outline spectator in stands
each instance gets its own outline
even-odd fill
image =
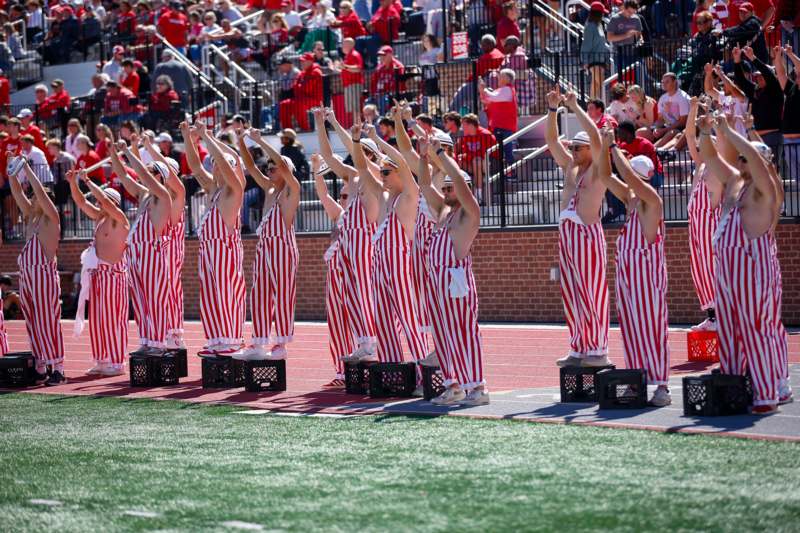
[[[3,31],[6,43],[11,51],[12,55],[16,61],[29,57],[38,59],[39,57],[35,51],[27,52],[24,48],[12,24],[10,23],[3,24]]]
[[[376,104],[379,114],[383,114],[387,111],[392,98],[396,98],[405,88],[404,78],[405,68],[403,64],[394,57],[392,46],[383,45],[378,52],[379,65],[372,75],[370,83],[370,99]]]
[[[221,0],[219,3],[219,9],[222,15],[223,20],[227,20],[231,22],[235,22],[243,17],[241,11],[237,8],[233,6],[229,0]]]
[[[588,69],[591,78],[590,93],[591,98],[600,98],[603,91],[603,85],[606,75],[606,66],[610,61],[610,47],[605,34],[605,28],[604,15],[609,13],[604,4],[598,0],[592,3],[588,18],[584,26],[584,32],[580,50],[581,58],[584,68]]]
[[[188,67],[174,58],[172,52],[165,50],[161,56],[162,62],[157,64],[151,75],[153,82],[153,90],[158,90],[154,83],[163,76],[167,76],[172,81],[172,87],[181,98],[182,102],[186,103],[193,84],[193,76]]]
[[[189,20],[186,15],[180,10],[181,2],[176,0],[172,0],[167,8],[162,11],[157,23],[157,27],[160,34],[174,47],[182,54],[186,54],[186,50],[189,26]]]
[[[214,35],[219,46],[226,47],[233,61],[240,63],[246,60],[250,55],[250,43],[244,36],[243,32],[239,29],[231,25],[231,21],[227,19],[221,19],[221,31]],[[226,62],[222,64],[224,74],[227,75],[228,66]]]
[[[42,40],[44,33],[45,22],[44,15],[41,5],[38,0],[28,0],[26,3],[27,14],[26,12],[26,21],[25,25],[26,29],[26,38],[29,43],[36,43]]]
[[[109,155],[109,150],[113,141],[113,134],[111,128],[105,124],[99,123],[95,128],[95,136],[96,140],[95,145],[95,150],[98,156],[101,160],[107,158]]]
[[[281,7],[281,11],[288,26],[290,36],[296,36],[302,39],[306,30],[305,30],[302,19],[299,14],[294,8],[294,3],[290,0],[283,0]]]
[[[503,17],[497,22],[497,41],[503,47],[506,38],[510,36],[514,36],[521,40],[521,34],[519,26],[517,22],[519,15],[519,10],[515,1],[508,1],[503,4]]]
[[[750,3],[755,16],[759,19],[763,28],[767,28],[772,24],[774,16],[776,12],[774,0],[729,0],[729,10],[730,10],[727,28],[732,28],[744,21],[745,19],[741,10],[741,5],[745,3]]]
[[[155,23],[153,11],[149,3],[145,0],[141,0],[136,3],[135,9],[136,21],[136,27],[138,28],[143,25],[149,25]]]
[[[625,0],[622,9],[611,18],[606,29],[609,42],[614,45],[615,61],[620,79],[625,79],[622,73],[626,68],[638,60],[635,50],[635,45],[642,36],[643,28],[643,23],[637,12],[639,6],[637,0]]]
[[[130,42],[136,29],[137,24],[136,15],[129,0],[122,0],[119,4],[119,11],[117,15],[116,30],[116,40],[123,42]]]
[[[62,150],[62,142],[58,139],[49,139],[46,144],[47,152],[50,161],[52,161],[50,166],[53,177],[54,184],[55,202],[58,206],[65,204],[69,196],[69,186],[66,180],[66,173],[74,168],[76,164],[76,158],[70,154]]]
[[[703,65],[721,60],[723,56],[719,41],[718,36],[712,32],[713,28],[713,16],[707,11],[702,11],[697,13],[695,19],[698,29],[697,33],[690,40],[688,44],[692,54],[691,65],[692,67],[689,76],[690,82],[688,93],[692,96],[698,96],[703,92],[704,80]]]
[[[107,84],[107,92],[101,121],[106,124],[112,126],[117,126],[123,121],[137,118],[138,114],[138,106],[136,102],[136,98],[130,90],[121,86],[118,82],[111,80]]]
[[[514,36],[509,36],[505,41],[503,48],[505,56],[500,66],[501,69],[508,68],[515,72],[515,86],[517,93],[518,103],[521,110],[527,109],[531,105],[535,104],[535,78],[533,73],[529,67],[528,58],[524,51],[520,46],[520,40]]]
[[[2,166],[0,166],[0,172],[5,173],[6,167],[6,153],[10,152],[17,156],[21,148],[20,140],[21,132],[21,123],[18,117],[9,118],[6,129],[7,136],[0,145],[0,158],[2,158]]]
[[[488,149],[498,143],[490,131],[480,125],[476,114],[468,114],[461,119],[463,135],[457,142],[457,147],[454,152],[458,154],[457,160],[462,169],[471,175],[475,184],[475,195],[479,202],[483,201],[482,189],[484,174],[483,164],[485,155]]]
[[[88,136],[80,133],[75,142],[78,153],[76,164],[77,167],[83,169],[90,169],[101,161],[98,155],[93,148],[93,144]],[[106,182],[104,171],[102,167],[98,167],[88,173],[88,177],[99,186]]]
[[[43,84],[37,84],[34,88],[34,99],[36,106],[40,119],[42,119],[41,112],[42,105],[43,105],[49,94],[47,86]]]
[[[23,108],[16,117],[19,121],[19,135],[29,135],[33,137],[36,147],[43,151],[45,150],[44,138],[41,130],[34,120],[34,114],[29,108]]]
[[[619,147],[625,152],[629,159],[638,155],[642,155],[646,156],[652,160],[655,170],[650,182],[651,185],[657,189],[661,187],[664,179],[662,163],[652,142],[636,135],[636,125],[631,121],[624,121],[619,124],[616,131]]]
[[[264,36],[263,46],[260,50],[252,54],[252,59],[258,63],[267,71],[269,62],[273,54],[288,44],[289,40],[289,35],[288,26],[282,13],[273,13],[270,19],[268,28],[265,28],[266,31],[262,32]]]
[[[163,156],[173,159],[178,162],[181,158],[181,152],[175,149],[172,137],[169,133],[164,131],[160,133],[155,137],[154,141],[157,145],[159,150]]]
[[[71,53],[80,37],[80,26],[74,15],[72,7],[66,6],[56,12],[56,21],[51,28],[50,38],[45,40],[44,58],[51,64],[56,64],[69,62]]]
[[[451,138],[455,146],[457,142],[463,135],[461,128],[461,114],[454,112],[447,112],[442,116],[443,122],[444,130]]]
[[[658,117],[657,103],[655,99],[645,94],[644,90],[638,85],[631,85],[628,89],[628,94],[632,102],[636,105],[638,117],[634,122],[638,128],[650,128]]]
[[[25,134],[20,137],[21,152],[19,153],[26,159],[41,183],[47,187],[52,188],[54,184],[53,178],[45,152],[35,145],[34,137],[29,134]]]
[[[282,58],[278,65],[278,73],[276,81],[278,87],[281,94],[279,97],[281,100],[290,97],[290,88],[294,85],[295,81],[301,72],[299,68],[297,68],[289,58]]]
[[[594,121],[596,126],[601,129],[607,125],[612,128],[617,128],[617,122],[613,117],[606,113],[605,104],[602,99],[593,99],[588,101],[587,106],[587,113],[592,120]]]
[[[1,68],[0,70],[0,113],[7,113],[10,106],[10,100],[11,86],[10,81]]]
[[[800,50],[800,0],[778,0],[778,4],[775,19],[780,24],[783,43],[788,44],[795,50]]]
[[[163,75],[157,78],[155,84],[156,89],[150,96],[148,110],[142,120],[144,127],[152,129],[157,129],[160,127],[173,127],[176,125],[167,123],[173,108],[174,103],[180,101],[180,97],[174,89],[172,81],[169,76]]]
[[[312,13],[305,25],[309,32],[310,38],[314,41],[319,40],[321,33],[315,34],[317,30],[325,30],[333,26],[337,19],[332,10],[332,5],[330,0],[319,0],[312,9]]]
[[[743,120],[748,111],[749,102],[743,91],[737,87],[733,81],[725,75],[720,66],[712,67],[711,63],[706,63],[704,70],[704,92],[715,100],[718,104],[721,110],[725,115],[734,117],[735,123],[735,129],[743,136],[747,139],[748,135]],[[715,80],[715,76],[721,83],[720,87]]]
[[[124,74],[124,70],[122,64],[124,57],[125,51],[124,47],[120,45],[115,45],[112,50],[112,59],[103,65],[102,72],[108,76],[111,81],[119,82],[122,78]]]
[[[13,68],[16,61],[12,52],[8,45],[5,41],[0,41],[0,67],[4,72],[8,72],[13,74]]]
[[[279,136],[281,143],[280,155],[290,158],[295,168],[295,175],[301,182],[305,180],[309,179],[309,165],[304,151],[304,147],[297,140],[297,134],[292,128],[286,128],[280,132]]]
[[[627,87],[622,83],[616,83],[611,89],[611,98],[612,100],[607,109],[608,114],[618,123],[625,121],[635,122],[639,117],[641,112],[639,107],[633,99],[629,97]]]
[[[364,124],[368,124],[376,126],[379,119],[378,111],[377,107],[373,104],[366,104],[362,110],[362,121]]]
[[[285,128],[290,128],[293,124],[293,118],[297,121],[300,130],[309,130],[310,126],[308,113],[311,108],[322,105],[323,93],[323,80],[321,68],[315,63],[313,54],[306,53],[301,56],[301,64],[302,70],[296,79],[291,89],[292,93],[291,97],[280,102],[279,109],[280,125]]]
[[[72,156],[77,159],[80,155],[77,146],[77,140],[79,136],[83,134],[83,129],[80,120],[76,118],[71,118],[67,124],[67,134],[64,140],[64,149]]]
[[[781,131],[784,106],[784,94],[780,83],[769,65],[756,56],[753,48],[747,47],[741,50],[736,46],[732,51],[734,62],[734,82],[744,93],[751,103],[755,129],[765,144],[771,147],[778,162],[782,154],[783,136]],[[752,81],[746,78],[742,57],[743,53],[753,66]]]
[[[481,91],[481,99],[484,104],[488,118],[489,128],[498,141],[503,141],[518,130],[518,111],[516,90],[514,85],[515,79],[515,72],[510,69],[504,69],[500,71],[498,90],[493,90],[486,87],[482,80],[479,80],[479,87]],[[515,142],[504,143],[504,163],[507,170],[514,162],[514,154]],[[509,170],[507,176],[513,175]]]
[[[480,45],[482,52],[476,63],[475,72],[479,78],[482,78],[491,71],[498,69],[506,57],[504,53],[496,48],[496,41],[494,36],[487,34],[481,38]],[[472,103],[475,96],[473,89],[472,74],[470,74],[458,90],[455,95],[449,106],[449,110],[461,113],[464,113],[471,108]]]
[[[335,21],[331,22],[330,26],[336,28],[340,29],[343,39],[349,38],[354,39],[368,35],[361,21],[353,9],[352,3],[346,0],[339,3],[339,14]]]
[[[314,60],[317,65],[322,69],[324,74],[330,73],[333,69],[333,63],[330,58],[326,54],[325,46],[322,41],[316,41],[313,46],[312,52],[314,55]]]
[[[381,138],[389,144],[393,146],[397,146],[396,135],[394,120],[390,118],[386,117],[381,117],[378,121],[378,133]]]
[[[355,50],[355,39],[351,37],[346,37],[342,43],[342,50],[344,57],[342,61],[338,64],[338,69],[341,74],[341,81],[344,94],[344,103],[346,113],[356,120],[361,109],[362,95],[364,88],[364,63],[360,53]]]
[[[397,0],[380,0],[379,7],[374,13],[367,25],[367,30],[370,31],[377,40],[378,45],[382,44],[387,45],[398,39],[401,20],[402,6]]]
[[[663,75],[661,84],[664,91],[658,101],[658,118],[650,128],[641,128],[637,134],[642,137],[654,142],[656,147],[662,149],[681,149],[685,143],[682,133],[685,127],[689,109],[689,97],[687,93],[679,88],[677,77],[674,73],[668,72]]]
[[[765,63],[769,62],[769,58],[761,20],[755,15],[753,4],[749,2],[739,4],[738,11],[740,21],[739,24],[724,31],[723,34],[728,40],[730,44],[734,44],[740,47],[751,46],[757,58]]]
[[[800,80],[800,59],[794,52],[790,45],[786,45],[784,48],[776,47],[773,59],[777,77],[785,95],[785,101],[782,126],[785,144],[800,144],[800,89],[797,84]],[[783,54],[791,61],[794,68],[793,74],[788,73],[783,62]],[[792,160],[800,167],[800,152],[796,150],[796,155]],[[800,168],[796,171],[800,173]]]
[[[82,52],[85,61],[90,47],[100,42],[103,30],[101,20],[97,10],[89,6],[84,12],[80,20],[80,30],[78,42],[78,49]]]
[[[123,69],[123,74],[120,80],[121,85],[129,90],[137,97],[139,96],[140,81],[140,77],[135,69],[134,62],[130,59],[125,59],[121,62]]]

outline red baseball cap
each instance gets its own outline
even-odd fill
[[[743,2],[745,3],[740,4],[738,9],[741,10],[754,11],[754,7],[752,3],[748,2]]]
[[[377,54],[380,55],[393,54],[393,50],[391,46],[387,45],[383,45],[379,50]]]
[[[595,12],[600,12],[606,14],[610,13],[609,12],[609,11],[603,3],[599,1],[595,1],[591,3],[590,7],[590,11]]]
[[[300,60],[303,61],[315,61],[315,57],[313,53],[307,52],[300,56]]]
[[[113,47],[112,52],[114,54],[120,53],[124,53],[125,51],[124,47],[120,45],[117,45]]]

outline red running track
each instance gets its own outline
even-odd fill
[[[66,357],[65,367],[68,383],[57,387],[37,387],[26,390],[31,392],[76,395],[105,395],[144,398],[174,399],[195,402],[229,402],[265,409],[298,412],[316,412],[334,409],[337,413],[371,412],[362,405],[370,402],[368,397],[347,395],[342,391],[323,390],[322,385],[334,378],[327,345],[327,329],[323,323],[301,323],[296,326],[295,341],[290,344],[287,365],[288,391],[281,393],[247,393],[242,389],[202,390],[200,360],[196,355],[204,342],[200,323],[192,322],[186,324],[186,338],[189,355],[189,376],[176,386],[149,388],[129,388],[127,375],[110,378],[95,378],[83,374],[92,365],[88,333],[79,339],[72,338],[72,321],[64,321]],[[490,390],[495,392],[529,388],[558,386],[558,371],[554,361],[564,354],[569,341],[565,326],[524,326],[483,326],[485,372]],[[686,356],[686,333],[680,330],[670,330],[672,375],[701,372],[713,366],[709,363],[688,363]],[[12,351],[27,350],[29,344],[22,321],[6,321]],[[618,328],[610,332],[611,361],[622,365],[621,338]],[[800,363],[800,336],[790,336],[791,362]],[[136,348],[135,325],[130,322],[130,352]]]

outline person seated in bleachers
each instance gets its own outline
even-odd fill
[[[478,78],[483,78],[491,71],[499,69],[500,66],[505,58],[505,54],[496,47],[496,38],[492,35],[486,34],[481,38],[480,43],[482,53],[479,57],[476,63],[475,72]],[[449,106],[450,111],[462,113],[467,110],[471,109],[472,103],[477,96],[474,93],[472,80],[474,76],[470,73],[455,95]]]
[[[139,96],[140,82],[140,77],[135,69],[134,62],[130,59],[126,59],[122,60],[123,74],[120,81],[121,85],[129,90],[137,97]]]
[[[586,111],[589,116],[594,122],[597,127],[601,129],[607,125],[613,129],[616,129],[618,123],[614,117],[607,113],[605,103],[599,99],[593,99],[588,101]]]
[[[477,116],[473,114],[467,114],[461,120],[463,134],[455,146],[456,158],[461,168],[470,174],[475,184],[475,195],[479,202],[483,202],[483,195],[482,191],[484,174],[484,158],[488,149],[498,143],[495,137],[487,128],[481,127]]]
[[[130,90],[121,86],[118,82],[111,80],[106,84],[107,90],[101,122],[113,127],[118,126],[122,121],[136,119],[139,115],[139,107],[136,102],[136,98]]]
[[[405,91],[405,83],[403,77],[405,73],[405,66],[395,57],[391,46],[385,45],[378,50],[379,66],[373,71],[370,82],[370,100],[376,104],[379,114],[383,114],[388,110],[392,100],[399,93]]]
[[[43,39],[45,26],[44,13],[39,0],[29,0],[25,3],[26,9],[26,17],[25,21],[26,35],[27,42],[32,43],[38,43]]]
[[[402,5],[398,0],[380,0],[379,8],[375,11],[366,28],[370,35],[369,39],[365,43],[364,57],[370,67],[377,52],[382,46],[389,45],[398,38],[401,23]]]
[[[289,43],[289,28],[287,24],[283,13],[273,13],[269,21],[269,26],[262,31],[263,43],[260,50],[254,51],[250,58],[257,62],[263,69],[267,70],[271,56],[284,47]]]
[[[78,48],[86,60],[90,46],[100,43],[103,30],[103,26],[97,9],[91,6],[87,6],[82,15],[80,21],[80,31],[79,35]]]
[[[535,103],[535,77],[533,72],[529,67],[528,62],[528,58],[524,50],[520,45],[520,39],[513,35],[506,38],[503,47],[503,51],[505,56],[499,68],[502,69],[510,69],[514,71],[515,75],[514,85],[516,90],[519,108],[523,110],[527,109]]]
[[[293,129],[287,128],[280,132],[279,136],[281,143],[280,155],[290,159],[294,165],[296,178],[301,182],[309,179],[309,164],[302,144],[297,141],[297,134]]]
[[[343,39],[351,38],[352,39],[357,39],[368,34],[357,14],[353,10],[352,2],[345,0],[339,4],[339,14],[333,22],[329,25],[334,28],[338,28],[341,32]]]
[[[521,33],[517,21],[519,17],[519,10],[515,1],[511,0],[504,3],[502,7],[504,15],[499,20],[497,24],[497,40],[501,47],[503,46],[507,37],[514,36],[521,40]]]
[[[174,89],[172,81],[169,76],[163,75],[157,78],[155,84],[155,92],[151,93],[147,112],[143,118],[142,123],[146,128],[157,129],[160,127],[171,128],[177,125],[166,123],[172,113],[174,102],[180,102],[180,97]]]
[[[618,124],[626,121],[635,122],[639,117],[641,112],[635,101],[629,96],[627,87],[622,83],[617,83],[611,89],[611,102],[607,108],[607,112]]]
[[[119,4],[119,10],[117,14],[115,29],[117,34],[113,37],[117,42],[127,43],[132,41],[137,24],[136,14],[133,10],[132,3],[128,0],[122,0]]]
[[[283,128],[293,127],[293,120],[296,120],[300,129],[306,131],[310,129],[310,123],[308,113],[312,108],[322,105],[323,95],[323,82],[322,69],[314,62],[315,56],[310,53],[306,53],[301,56],[302,71],[295,80],[291,88],[291,97],[282,100],[279,105],[279,113],[280,123]]]
[[[664,91],[658,101],[658,118],[651,128],[641,128],[636,134],[655,143],[656,148],[665,150],[674,149],[682,149],[685,145],[685,138],[683,134],[689,110],[689,97],[686,92],[679,88],[677,76],[671,72],[666,72],[662,78],[661,86]]]
[[[76,164],[76,168],[88,169],[94,166],[102,160],[93,148],[93,144],[90,138],[84,134],[80,134],[76,141],[76,146],[78,153]],[[106,177],[102,167],[98,167],[88,173],[88,177],[97,185],[103,185],[106,181]]]
[[[20,142],[21,148],[20,153],[27,161],[33,171],[43,186],[52,189],[54,185],[54,181],[45,152],[35,145],[34,137],[29,134],[25,134],[20,137]]]

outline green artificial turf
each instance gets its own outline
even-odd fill
[[[800,448],[797,444],[598,428],[456,418],[375,417],[321,418],[239,414],[242,408],[193,405],[179,402],[22,394],[0,394],[0,531],[236,530],[222,523],[237,521],[239,527],[268,530],[399,531],[492,531],[657,530],[797,531],[800,527]],[[32,504],[31,499],[56,500],[60,505]],[[129,516],[128,511],[151,513],[156,516]]]

